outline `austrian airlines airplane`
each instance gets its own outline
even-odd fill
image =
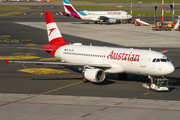
[[[81,11],[77,11],[71,4],[68,0],[63,0],[63,4],[64,6],[65,12],[61,12],[60,11],[61,15],[68,16],[72,15],[75,18],[84,20],[88,20],[95,21],[95,23],[100,22],[100,23],[104,22],[111,23],[116,23],[118,21],[123,20],[127,20],[132,19],[132,16],[127,13],[128,12],[122,11],[86,11],[88,10]]]
[[[6,59],[6,65],[8,62],[17,63],[24,63],[47,64],[53,64],[65,66],[74,66],[78,68],[82,71],[83,75],[83,82],[91,81],[92,82],[101,82],[105,80],[106,74],[107,73],[119,73],[118,76],[119,79],[124,79],[128,78],[126,73],[143,75],[147,76],[151,78],[155,76],[163,76],[169,74],[171,74],[174,70],[174,66],[164,54],[161,54],[168,51],[164,49],[162,50],[164,51],[159,52],[148,50],[131,49],[123,48],[106,47],[81,45],[81,43],[67,44],[64,40],[52,16],[50,12],[45,12],[45,14],[49,44],[44,46],[39,50],[43,50],[57,58],[62,62],[43,62],[21,61],[7,61]]]

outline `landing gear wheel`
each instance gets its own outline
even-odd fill
[[[82,81],[84,82],[82,83],[87,83],[88,81],[84,76]]]
[[[118,75],[118,79],[121,80],[126,80],[127,78],[127,74],[125,73],[119,73]]]

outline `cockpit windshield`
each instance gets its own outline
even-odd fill
[[[167,58],[154,58],[152,62],[169,62],[169,59]]]

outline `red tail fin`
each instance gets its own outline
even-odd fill
[[[46,22],[48,37],[50,46],[51,45],[67,45],[67,44],[62,37],[62,36],[53,18],[50,12],[44,12],[45,14]]]

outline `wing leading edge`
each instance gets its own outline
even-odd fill
[[[6,64],[9,63],[21,63],[19,64],[23,63],[21,64],[25,63],[29,64],[44,65],[49,65],[47,64],[53,65],[68,66],[78,66],[82,67],[86,66],[91,67],[106,68],[109,68],[113,67],[109,64],[105,64],[97,63],[93,64],[95,63],[91,64],[87,64],[77,63],[69,63],[55,62],[41,62],[27,61],[9,61],[6,59],[5,58]]]

